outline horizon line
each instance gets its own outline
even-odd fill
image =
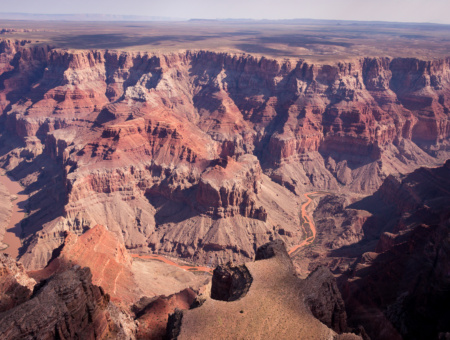
[[[250,18],[238,17],[216,18],[208,18],[198,17],[186,18],[159,16],[154,16],[131,14],[113,14],[91,13],[38,13],[16,12],[0,12],[0,20],[23,21],[27,21],[27,18],[2,18],[2,16],[14,15],[18,16],[43,17],[47,16],[52,17],[72,17],[72,20],[62,19],[40,19],[40,21],[83,21],[87,22],[106,21],[114,22],[115,21],[124,22],[128,21],[123,19],[136,19],[129,21],[139,22],[152,22],[177,21],[181,22],[198,21],[251,21],[258,22],[295,21],[316,21],[335,22],[358,23],[385,24],[408,24],[431,25],[435,25],[450,26],[450,23],[432,22],[425,21],[421,22],[417,21],[401,21],[379,20],[338,19],[310,18],[302,18],[298,17],[294,18],[278,18],[274,19],[264,18]],[[106,20],[85,20],[76,17],[84,17],[82,16],[103,18]],[[117,17],[122,17],[122,20],[113,20]],[[38,19],[30,19],[30,21],[38,21]]]

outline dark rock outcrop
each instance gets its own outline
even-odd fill
[[[245,265],[235,266],[230,263],[219,266],[214,270],[211,285],[211,298],[216,300],[227,301],[235,301],[245,296],[250,288],[253,279],[252,278],[250,273]]]
[[[406,176],[388,178],[377,193],[364,199],[374,208],[386,204],[390,207],[391,212],[384,224],[385,231],[372,251],[364,253],[348,272],[339,279],[345,303],[347,307],[348,318],[350,325],[362,324],[371,338],[378,339],[437,339],[439,335],[450,331],[450,316],[448,307],[450,303],[450,164],[448,160],[444,166],[433,168],[420,168]],[[374,218],[379,218],[377,210],[373,209]]]
[[[338,288],[336,280],[328,268],[324,267],[319,267],[311,273],[304,282],[303,290],[305,297],[305,302],[309,307],[315,317],[338,333],[342,333],[347,331],[347,317],[345,309],[345,305],[340,292]]]
[[[86,268],[75,267],[53,277],[43,284],[34,294],[30,300],[21,304],[10,310],[0,314],[0,339],[103,339],[108,332],[108,323],[106,310],[109,300],[109,296],[104,294],[101,288],[91,283],[92,277],[90,270]]]
[[[281,240],[276,240],[271,242],[270,242],[259,247],[256,252],[255,261],[273,258],[273,257],[277,257],[281,259],[289,259],[289,255],[284,244]]]
[[[26,274],[25,270],[22,264],[16,261],[10,256],[6,254],[0,253],[0,313],[8,310],[28,300],[32,294],[36,282]]]
[[[176,309],[174,313],[169,315],[168,320],[166,332],[166,337],[164,337],[168,340],[174,340],[178,339],[178,337],[181,331],[181,327],[183,315],[182,311],[178,309]]]

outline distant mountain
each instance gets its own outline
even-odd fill
[[[0,20],[41,20],[64,21],[182,21],[187,19],[153,16],[122,15],[96,14],[42,14],[20,13],[0,13]]]

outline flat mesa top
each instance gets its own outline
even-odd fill
[[[32,44],[49,44],[55,47],[73,50],[88,49],[101,49],[135,51],[145,51],[155,53],[178,52],[184,50],[206,50],[231,53],[246,53],[274,58],[298,58],[328,61],[334,59],[341,60],[364,56],[412,57],[426,59],[436,59],[450,56],[450,25],[399,23],[306,20],[263,21],[241,20],[200,20],[165,22],[93,22],[0,20],[0,39],[11,39],[30,40]]]

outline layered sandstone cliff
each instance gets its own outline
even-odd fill
[[[3,149],[0,164],[10,170],[29,186],[31,214],[28,219],[22,260],[28,268],[38,268],[47,264],[53,250],[61,245],[67,230],[80,233],[98,224],[107,225],[127,247],[136,251],[154,251],[190,258],[197,261],[218,263],[225,260],[241,260],[253,257],[255,247],[275,238],[281,238],[289,245],[298,244],[304,234],[298,227],[298,194],[310,189],[371,193],[376,191],[389,174],[406,173],[423,164],[438,164],[448,151],[449,123],[448,99],[450,88],[449,59],[425,61],[415,59],[365,58],[333,63],[313,63],[303,60],[280,60],[202,51],[165,54],[107,51],[66,51],[43,46],[27,47],[26,43],[4,40],[0,43],[0,103],[4,133],[21,137],[18,143]],[[56,209],[49,213],[41,202],[42,197],[54,197]]]

